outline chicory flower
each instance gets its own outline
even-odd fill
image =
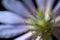
[[[3,6],[10,12],[6,12],[5,10],[4,12],[0,12],[0,21],[5,24],[7,25],[1,25],[1,29],[0,29],[2,32],[0,33],[0,37],[9,38],[10,37],[16,36],[16,35],[21,34],[24,32],[28,31],[28,30],[31,31],[32,34],[30,34],[33,35],[35,40],[39,40],[40,39],[40,36],[43,36],[43,40],[48,40],[48,38],[51,36],[52,32],[51,30],[55,27],[57,26],[60,26],[60,25],[57,24],[60,19],[59,20],[57,20],[58,15],[60,18],[59,13],[60,13],[60,0],[56,3],[56,5],[53,7],[54,3],[55,3],[55,0],[36,0],[33,2],[33,0],[21,0],[19,1],[19,0],[4,0],[2,1]],[[26,40],[25,38],[24,39],[21,37],[22,39],[21,40]],[[37,5],[37,8],[35,7]],[[35,5],[34,5],[35,2]],[[27,35],[25,36],[26,37]],[[29,39],[26,39],[29,40]],[[24,36],[23,36],[24,37]]]

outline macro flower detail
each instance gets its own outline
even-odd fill
[[[58,0],[54,1],[56,0],[2,0],[2,4],[4,8],[5,7],[7,10],[8,11],[0,11],[0,22],[4,24],[0,25],[0,32],[1,30],[0,37],[3,38],[10,38],[24,33],[27,32],[27,33],[19,37],[21,38],[18,40],[52,40],[51,34],[52,35],[53,35],[58,39],[59,39],[57,35],[55,35],[53,29],[59,27],[60,27],[60,0],[56,1]],[[15,40],[17,40],[16,38]]]

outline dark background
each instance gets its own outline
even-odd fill
[[[1,0],[0,1],[0,11],[2,11],[6,10],[1,3],[3,1]],[[52,9],[55,7],[59,0],[55,0],[54,4],[53,5]],[[36,8],[37,8],[37,6],[35,2],[35,0],[32,0]],[[18,0],[20,1],[22,0]]]

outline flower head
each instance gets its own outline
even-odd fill
[[[4,26],[1,28],[1,31],[3,29],[7,31],[3,31],[1,32],[1,36],[0,37],[6,37],[6,38],[13,37],[13,36],[16,36],[17,34],[21,34],[29,30],[31,34],[32,33],[31,35],[34,35],[35,38],[37,37],[38,38],[38,35],[40,37],[40,36],[43,36],[43,40],[48,40],[48,38],[51,36],[52,33],[52,29],[55,28],[56,26],[60,26],[60,25],[57,24],[59,20],[57,21],[56,17],[58,17],[58,15],[60,14],[60,0],[57,1],[56,5],[55,5],[55,0],[35,0],[33,1],[33,0],[21,0],[19,1],[19,0],[2,0],[2,4],[9,12],[7,12],[5,11],[5,12],[0,12],[1,14],[0,15],[1,17],[0,17],[1,20],[0,21],[8,25],[5,25],[7,29],[4,28]],[[21,39],[21,40],[25,40],[25,38],[27,38],[26,35],[24,39]],[[6,32],[8,32],[7,34]],[[4,18],[5,18],[5,21]],[[11,29],[12,29],[12,32]],[[10,26],[8,27],[8,26]],[[5,35],[7,35],[5,36]],[[10,36],[10,35],[12,35]],[[23,38],[21,37],[21,38]],[[6,17],[6,18],[5,18]],[[9,29],[10,29],[10,30]],[[13,30],[14,29],[14,30]],[[38,39],[37,40],[38,40]]]

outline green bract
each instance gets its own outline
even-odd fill
[[[33,29],[30,30],[35,31],[35,33],[36,37],[40,35],[44,36],[43,37],[43,40],[48,40],[48,39],[51,35],[52,34],[51,29],[53,26],[52,22],[50,21],[53,19],[50,19],[51,14],[49,13],[51,13],[50,10],[48,14],[49,18],[48,16],[46,21],[45,16],[45,14],[44,16],[41,10],[38,10],[37,13],[37,15],[39,19],[37,20],[29,19],[30,22],[35,25]]]

